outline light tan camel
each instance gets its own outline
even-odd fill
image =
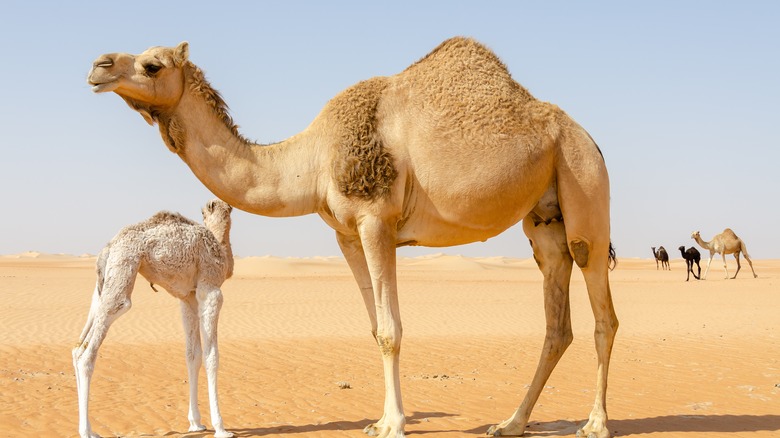
[[[217,342],[217,327],[219,314],[223,299],[220,286],[233,273],[233,257],[229,238],[231,206],[220,200],[212,200],[203,209],[204,227],[176,213],[160,212],[145,221],[123,228],[99,254],[97,262],[97,280],[86,325],[72,354],[76,376],[79,405],[79,432],[81,437],[99,437],[92,430],[88,415],[88,403],[90,384],[98,351],[112,323],[131,308],[131,293],[138,273],[147,279],[154,289],[154,283],[162,286],[173,296],[180,299],[186,344],[186,356],[189,378],[189,432],[206,430],[202,424],[197,399],[198,377],[202,359],[206,368],[211,418],[216,437],[233,437],[224,428],[217,397],[217,374],[219,358]]]
[[[707,242],[702,239],[699,231],[693,232],[691,236],[703,249],[709,250],[710,255],[704,275],[700,278],[705,280],[712,261],[715,254],[721,254],[723,259],[723,263],[725,274],[725,278],[729,279],[726,261],[726,254],[734,254],[737,264],[737,269],[733,278],[731,279],[735,279],[741,267],[740,262],[740,253],[743,253],[745,258],[748,262],[755,279],[757,275],[755,272],[744,242],[728,227],[723,232],[714,236],[710,242]]]
[[[604,159],[590,135],[557,106],[537,100],[513,79],[495,54],[470,38],[452,38],[397,75],[367,79],[334,96],[305,130],[278,144],[253,145],[239,134],[220,95],[207,83],[201,70],[190,61],[187,42],[174,47],[153,47],[138,55],[119,53],[102,55],[94,63],[88,79],[95,92],[116,92],[150,124],[157,123],[163,140],[213,193],[239,209],[266,216],[292,216],[316,213],[336,231],[336,238],[358,284],[383,361],[385,382],[384,413],[379,421],[364,428],[366,433],[382,437],[403,437],[405,425],[400,387],[399,360],[402,332],[397,293],[395,247],[409,245],[440,247],[487,240],[521,220],[544,278],[547,332],[535,376],[522,404],[510,418],[488,429],[491,435],[521,435],[548,376],[572,340],[569,287],[573,261],[583,270],[595,319],[595,339],[598,362],[594,408],[579,435],[607,438],[606,389],[611,350],[618,325],[607,276],[614,254],[610,242],[609,181]]]

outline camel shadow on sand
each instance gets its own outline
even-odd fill
[[[333,431],[342,431],[359,430],[361,431],[375,420],[365,419],[351,421],[339,421],[317,424],[310,424],[296,425],[288,424],[276,425],[272,427],[266,427],[246,429],[232,429],[228,427],[228,430],[234,433],[236,437],[249,437],[273,435],[283,435],[288,434],[294,436],[299,434],[305,436],[309,433]],[[438,418],[454,416],[458,414],[452,414],[440,412],[416,412],[406,417],[406,424],[411,425],[419,423],[429,418]],[[416,432],[407,430],[407,436]],[[197,434],[191,438],[199,437]]]
[[[609,428],[613,436],[631,436],[654,433],[714,432],[727,433],[763,432],[780,431],[780,415],[669,415],[656,417],[629,419],[609,419]],[[527,428],[524,437],[565,436],[573,436],[579,426],[585,423],[584,419],[580,421],[531,422]],[[484,434],[490,424],[467,431],[467,433]]]
[[[739,433],[780,431],[780,415],[669,415],[656,417],[629,419],[610,419],[609,424],[613,437],[632,436],[654,433],[685,433],[700,432]],[[236,429],[228,427],[229,431],[233,432],[237,438],[277,435],[304,436],[310,433],[333,431],[344,431],[361,430],[373,421],[367,419],[351,421],[337,421],[319,424],[304,424],[300,425],[282,424],[268,427]],[[523,437],[573,436],[580,425],[585,423],[585,419],[577,421],[530,422]],[[407,417],[407,425],[413,425],[430,418],[439,418],[456,416],[457,414],[437,412],[417,412]],[[189,438],[203,438],[213,436],[213,431],[208,431],[187,433],[171,432],[162,436],[174,435]],[[464,435],[483,436],[491,424],[487,424],[479,427],[463,431]],[[419,431],[406,429],[407,435],[422,435],[446,432],[459,432],[454,430],[440,431]]]

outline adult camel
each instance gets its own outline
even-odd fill
[[[661,268],[664,270],[670,270],[669,261],[669,257],[667,252],[663,246],[660,246],[657,252],[655,247],[651,247],[657,266],[657,271],[659,266],[659,260],[661,263]]]
[[[711,241],[707,242],[702,239],[699,231],[693,232],[691,236],[701,247],[709,251],[710,255],[704,275],[701,279],[706,279],[712,260],[715,254],[721,254],[726,279],[729,279],[726,261],[726,254],[734,254],[737,264],[737,269],[732,279],[735,279],[741,269],[740,256],[741,252],[747,260],[755,279],[757,277],[745,244],[730,228],[726,228],[723,232],[714,236]]]
[[[570,318],[569,285],[573,262],[583,273],[594,314],[597,367],[595,402],[586,424],[577,433],[583,436],[607,438],[606,388],[611,351],[618,324],[611,297],[608,274],[614,254],[610,243],[609,180],[602,153],[588,133],[559,107],[537,100],[512,78],[505,66],[492,51],[470,38],[453,38],[444,42],[426,56],[395,76],[371,78],[348,88],[329,101],[305,130],[278,144],[256,145],[240,135],[221,96],[207,83],[201,70],[190,61],[187,42],[174,47],[153,47],[140,54],[111,53],[96,59],[87,80],[95,92],[116,92],[150,124],[157,124],[164,142],[214,194],[240,210],[267,216],[293,216],[316,213],[336,231],[336,238],[360,288],[383,362],[385,382],[384,412],[380,420],[364,429],[369,435],[403,437],[405,424],[400,387],[399,360],[402,332],[396,284],[396,247],[407,245],[445,247],[490,239],[521,220],[543,277],[547,333],[533,381],[522,403],[512,416],[487,431],[493,435],[522,435],[533,407],[552,370],[573,338]]]

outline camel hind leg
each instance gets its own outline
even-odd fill
[[[114,269],[111,278],[102,288],[99,294],[100,285],[96,286],[85,327],[80,337],[79,343],[72,351],[73,362],[76,378],[79,412],[79,433],[82,438],[94,438],[99,436],[92,431],[88,413],[89,395],[90,386],[99,347],[103,342],[112,323],[129,310],[132,304],[130,298],[135,279],[136,268],[132,266],[125,266]]]
[[[606,438],[610,436],[607,424],[606,398],[609,366],[613,344],[619,323],[614,309],[609,282],[609,269],[613,253],[610,242],[609,193],[609,182],[603,158],[595,153],[595,144],[580,137],[574,137],[562,149],[563,155],[557,167],[558,195],[566,229],[566,238],[573,258],[583,274],[595,322],[594,338],[597,356],[597,372],[595,401],[587,422],[576,434],[581,437],[596,438]]]
[[[595,401],[587,422],[577,433],[577,437],[598,438],[608,438],[610,434],[607,425],[606,397],[608,382],[608,374],[613,344],[619,323],[614,309],[609,282],[610,259],[612,251],[608,236],[608,226],[592,227],[593,221],[599,214],[591,210],[591,217],[578,216],[584,220],[565,216],[567,231],[567,240],[574,259],[584,276],[591,307],[595,321],[594,337],[597,356],[597,372]]]
[[[523,434],[533,408],[554,368],[573,339],[570,315],[569,288],[573,260],[569,252],[563,223],[554,220],[547,225],[544,221],[534,220],[539,217],[534,212],[523,221],[523,228],[530,241],[536,262],[544,277],[543,286],[546,323],[546,333],[540,359],[531,384],[522,403],[510,418],[490,428],[487,433],[494,436],[518,436]]]
[[[746,247],[744,243],[742,243],[741,251],[740,251],[748,262],[754,277],[755,278],[759,277],[758,276],[755,272],[755,271],[753,267],[752,262],[748,253],[746,249]]]
[[[589,250],[589,257],[585,265],[578,263],[584,275],[591,306],[595,320],[595,328],[594,333],[597,355],[597,377],[595,402],[587,423],[577,432],[577,436],[600,438],[605,438],[610,436],[607,426],[606,396],[610,359],[615,336],[618,326],[618,322],[613,305],[608,278],[608,251],[593,251]]]
[[[744,254],[745,258],[748,262],[754,277],[755,278],[759,277],[758,276],[755,272],[753,267],[752,262],[747,253],[745,252]]]

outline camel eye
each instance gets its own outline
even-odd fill
[[[162,68],[162,66],[157,64],[148,64],[144,66],[145,73],[150,76],[154,75],[159,72]]]

